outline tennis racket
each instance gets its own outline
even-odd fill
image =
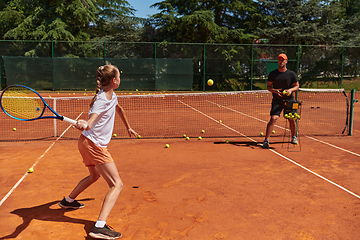
[[[48,118],[53,119],[57,119],[65,121],[74,125],[76,125],[77,121],[60,115],[53,110],[45,101],[41,96],[41,95],[31,88],[21,85],[12,85],[5,88],[1,94],[0,99],[0,107],[6,114],[15,119],[23,121],[31,121],[41,119],[46,119]],[[43,116],[47,107],[55,116]]]

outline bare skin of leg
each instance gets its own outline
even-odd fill
[[[74,199],[82,192],[92,184],[98,180],[100,176],[100,174],[96,168],[94,167],[96,166],[89,166],[88,168],[90,175],[81,180],[78,184],[69,195],[70,198]]]
[[[266,132],[265,139],[269,139],[270,136],[273,130],[275,124],[279,117],[280,116],[274,115],[272,116],[271,117],[269,123],[268,121]],[[296,136],[296,130],[295,121],[292,119],[288,119],[292,136]]]
[[[122,190],[123,186],[123,182],[121,180],[120,176],[119,176],[117,168],[114,162],[110,162],[112,163],[100,164],[102,165],[97,165],[96,168],[98,171],[108,184],[110,188],[105,198],[99,215],[98,220],[102,221],[106,221],[111,211],[117,200],[119,195]]]

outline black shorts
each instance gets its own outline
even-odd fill
[[[280,116],[282,111],[283,111],[285,103],[283,100],[278,100],[280,99],[273,98],[272,101],[270,115],[271,116],[275,115]]]

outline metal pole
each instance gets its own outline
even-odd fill
[[[344,45],[342,48],[342,58],[341,62],[342,60],[341,65],[341,79],[340,88],[342,88],[343,74],[344,59]]]
[[[353,129],[353,125],[354,109],[354,103],[358,102],[359,101],[355,99],[355,89],[352,89],[351,92],[350,108],[349,125],[349,133],[348,135],[352,136]]]
[[[204,42],[204,49],[203,64],[203,91],[205,91],[206,77],[206,45]]]
[[[253,43],[251,46],[251,80],[250,78],[251,84],[251,89],[250,90],[254,89],[253,88]]]

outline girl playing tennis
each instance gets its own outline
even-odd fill
[[[83,120],[78,121],[76,128],[83,131],[79,139],[78,144],[79,151],[83,158],[83,162],[88,169],[90,174],[85,178],[80,181],[67,198],[65,198],[58,204],[64,208],[69,208],[76,209],[84,207],[84,204],[78,202],[74,199],[88,187],[99,179],[100,175],[104,178],[110,188],[105,198],[97,221],[89,234],[92,238],[109,239],[115,239],[120,237],[122,234],[111,229],[106,225],[106,221],[123,187],[123,184],[118,173],[115,163],[107,149],[107,145],[110,141],[113,132],[115,113],[116,111],[122,120],[127,129],[129,136],[133,135],[136,136],[138,135],[130,126],[125,116],[124,110],[118,103],[114,90],[119,87],[120,81],[120,73],[117,67],[110,65],[106,65],[97,68],[97,82],[96,93],[90,105],[89,117],[87,121]]]

